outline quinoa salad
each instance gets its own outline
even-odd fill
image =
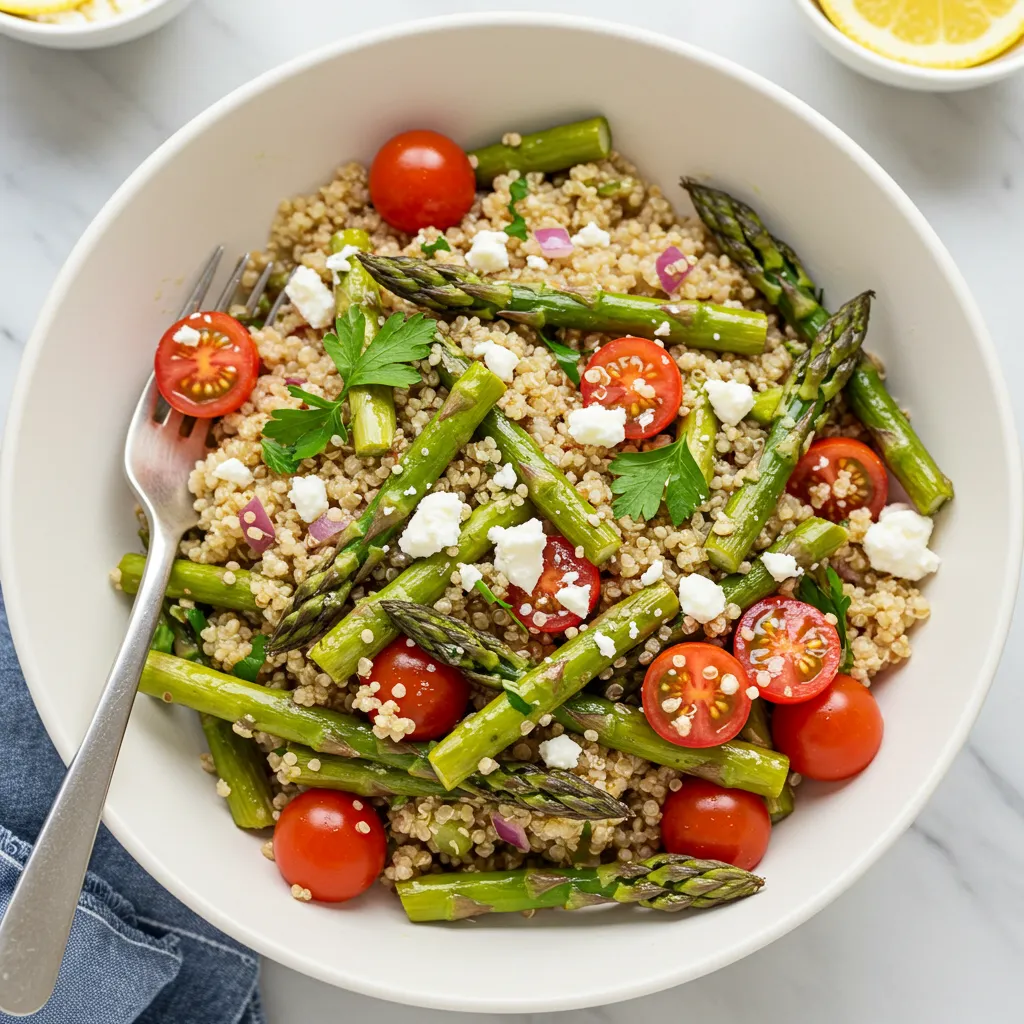
[[[470,153],[436,131],[414,130],[386,140],[370,166],[346,163],[316,192],[280,202],[264,249],[249,256],[238,293],[225,310],[195,310],[166,330],[155,357],[160,394],[181,414],[213,421],[214,447],[188,477],[200,523],[183,538],[140,689],[154,698],[198,710],[209,751],[201,759],[236,826],[253,831],[296,899],[340,903],[379,882],[396,893],[412,922],[627,902],[665,911],[718,906],[756,893],[765,881],[753,872],[805,785],[850,778],[869,767],[884,732],[871,682],[911,656],[911,628],[930,614],[919,585],[940,563],[928,546],[935,514],[954,492],[888,388],[867,340],[872,292],[827,302],[804,263],[743,200],[689,177],[667,196],[612,147],[610,125],[601,117],[502,139]],[[126,554],[111,576],[117,588],[136,593],[145,553]]]

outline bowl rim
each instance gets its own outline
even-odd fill
[[[914,203],[871,156],[824,116],[781,87],[723,57],[673,37],[603,19],[544,12],[480,12],[436,17],[373,30],[331,42],[290,60],[245,83],[191,119],[147,157],[106,202],[78,240],[52,286],[26,346],[14,390],[0,460],[0,564],[9,566],[4,578],[10,594],[18,590],[18,578],[10,568],[14,541],[12,522],[14,458],[31,379],[64,292],[89,257],[95,244],[154,170],[173,159],[179,150],[228,112],[305,69],[345,53],[403,37],[479,27],[509,27],[574,30],[621,38],[668,51],[732,77],[810,124],[864,171],[884,192],[929,247],[970,324],[989,382],[1007,455],[1004,471],[1008,486],[1010,536],[998,612],[972,694],[963,704],[958,724],[935,755],[933,768],[890,826],[867,846],[857,861],[831,883],[764,928],[681,968],[632,979],[615,978],[602,992],[567,992],[563,997],[537,1004],[526,991],[497,1005],[449,991],[434,999],[406,997],[403,993],[368,980],[338,962],[327,966],[308,964],[284,942],[232,920],[214,904],[163,870],[124,817],[107,808],[103,820],[129,853],[169,891],[206,920],[254,950],[305,975],[370,997],[441,1009],[489,1013],[558,1011],[607,1004],[660,991],[719,969],[769,944],[810,918],[852,885],[911,824],[963,745],[988,692],[1007,637],[1017,589],[1024,536],[1024,496],[1019,445],[1010,401],[998,357],[978,307],[950,254]],[[11,630],[34,702],[47,730],[66,764],[74,756],[76,740],[65,731],[28,642],[29,626],[17,601],[8,603]]]
[[[151,16],[154,11],[175,0],[147,0],[146,4],[128,12],[103,20],[90,22],[85,25],[75,24],[59,24],[40,22],[8,12],[0,11],[0,32],[10,29],[12,33],[16,33],[27,36],[38,32],[40,39],[46,38],[98,36],[117,27],[118,29]]]
[[[836,27],[816,0],[794,0],[796,7],[802,11],[813,29],[844,51],[852,60],[869,66],[882,75],[905,78],[905,84],[926,87],[930,84],[940,89],[954,84],[963,89],[983,86],[999,81],[1024,67],[1024,41],[1019,40],[1006,50],[981,64],[966,68],[933,68],[901,61],[878,53],[852,39]]]

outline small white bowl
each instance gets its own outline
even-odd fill
[[[193,0],[150,0],[146,4],[131,12],[105,20],[91,22],[85,25],[44,23],[6,13],[0,12],[0,34],[38,45],[58,49],[91,49],[115,45],[132,40],[149,33],[164,25],[188,6]]]
[[[801,13],[815,38],[828,51],[853,70],[884,84],[920,91],[939,92],[962,91],[988,85],[1001,80],[1024,68],[1024,39],[1005,52],[993,59],[975,67],[959,69],[935,69],[910,64],[886,57],[876,53],[845,35],[830,21],[816,0],[794,0],[795,6]]]

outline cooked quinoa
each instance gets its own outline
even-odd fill
[[[783,381],[791,364],[778,319],[696,219],[680,219],[658,187],[645,184],[628,161],[614,154],[606,163],[580,165],[553,177],[529,174],[530,192],[517,206],[531,230],[562,226],[572,234],[592,223],[610,232],[609,246],[576,247],[568,258],[527,267],[527,256],[543,256],[534,236],[508,239],[509,279],[650,295],[661,294],[655,260],[669,246],[677,246],[693,265],[678,297],[767,311],[770,320],[765,352],[747,359],[673,346],[668,351],[684,375],[683,416],[706,378],[747,383],[758,393]],[[287,608],[294,589],[323,555],[309,546],[306,527],[288,496],[290,481],[271,472],[261,459],[261,430],[274,409],[299,407],[284,379],[298,376],[312,394],[335,399],[343,385],[315,330],[287,305],[274,326],[254,333],[265,370],[247,403],[217,425],[218,446],[189,476],[200,525],[181,543],[181,554],[192,561],[255,570],[252,587],[261,615],[215,612],[201,638],[213,666],[229,671],[250,653],[255,632],[270,632]],[[585,824],[488,801],[443,802],[433,797],[379,805],[393,839],[384,885],[451,866],[485,869],[516,868],[532,857],[564,865],[575,859],[642,859],[659,850],[661,805],[680,784],[680,773],[579,737],[584,750],[574,772],[627,803],[636,816],[626,821],[594,822],[580,851]],[[521,359],[499,407],[530,433],[604,519],[613,519],[608,449],[579,446],[567,433],[566,417],[582,400],[547,348],[528,327],[461,316],[437,326],[468,354],[490,339],[510,349]],[[640,575],[660,559],[669,587],[691,572],[720,577],[707,563],[703,542],[709,531],[726,531],[722,508],[754,467],[767,431],[748,419],[719,430],[710,499],[683,525],[675,528],[664,511],[648,523],[619,519],[623,545],[602,569],[601,610],[641,588]],[[303,263],[331,282],[325,262],[332,233],[351,227],[368,231],[376,254],[421,256],[421,245],[438,237],[433,228],[412,239],[386,225],[370,204],[366,168],[351,162],[315,193],[284,200],[276,212],[266,249],[252,261],[246,284],[271,260],[280,271]],[[860,545],[871,517],[863,510],[850,515],[850,542],[831,559],[852,602],[849,612],[855,677],[864,683],[910,656],[909,629],[929,614],[928,602],[910,582],[873,572]],[[423,383],[395,393],[399,431],[392,452],[380,459],[360,459],[338,437],[299,470],[323,479],[330,505],[344,515],[363,509],[443,401],[434,355],[423,367]],[[270,658],[259,681],[290,692],[295,703],[351,711],[361,705],[360,677],[338,686],[298,650]],[[530,658],[542,659],[555,641],[550,637],[523,638],[505,611],[462,589],[456,574],[434,608],[496,633]],[[493,439],[468,443],[436,484],[474,507],[503,493],[485,470],[503,463]],[[435,252],[434,260],[464,265],[471,238],[480,229],[500,230],[508,223],[511,175],[499,176],[459,225],[443,233],[452,250]],[[243,538],[239,512],[255,495],[275,523],[276,542],[256,559]],[[786,494],[755,545],[761,550],[816,511]],[[386,560],[352,595],[354,601],[396,577],[411,561],[393,544]],[[438,851],[431,825],[457,823],[473,846],[462,858]],[[555,723],[530,730],[503,755],[538,762],[538,744],[563,730]],[[489,818],[493,811],[524,827],[532,849],[528,855],[499,840]],[[289,779],[287,758],[271,754],[279,811],[299,790]],[[215,468],[232,457],[252,471],[254,481],[244,488],[214,477]],[[839,400],[823,433],[863,433]],[[477,566],[497,597],[506,597],[509,583],[487,555]],[[710,639],[728,633],[741,610],[733,604],[704,628]],[[563,340],[587,353],[595,349],[604,336],[568,331]],[[635,184],[625,197],[599,197],[598,184],[628,179]],[[647,664],[663,643],[655,634],[640,659]],[[409,308],[385,290],[385,312]],[[268,752],[281,744],[258,732],[255,738]],[[841,475],[832,490],[840,499],[848,482]],[[818,507],[828,496],[827,485],[811,499]],[[473,703],[480,708],[491,696],[480,690]],[[309,900],[309,891],[293,887],[295,898]],[[792,593],[796,580],[788,580],[780,593]]]

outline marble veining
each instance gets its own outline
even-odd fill
[[[564,1024],[655,1024],[666,1019],[853,1024],[1020,1022],[1019,974],[1024,950],[1024,753],[1020,740],[1024,693],[1019,685],[1024,619],[1018,614],[997,680],[968,744],[916,823],[868,873],[834,904],[788,936],[729,968],[681,988],[624,1004],[564,1014]],[[0,38],[0,423],[5,416],[18,359],[50,285],[78,235],[127,174],[176,128],[237,85],[283,60],[342,35],[418,17],[485,8],[473,0],[392,0],[386,5],[356,5],[328,0],[201,0],[159,33],[115,49],[78,54],[44,50]],[[1011,382],[1024,376],[1019,310],[1024,230],[1024,76],[971,93],[936,95],[901,92],[861,78],[833,60],[807,36],[786,0],[653,0],[625,7],[607,0],[502,1],[500,8],[553,10],[623,20],[694,42],[754,69],[806,100],[850,134],[880,161],[922,209],[955,257],[983,311]],[[271,1022],[372,1020],[388,1024],[436,1024],[452,1015],[384,1003],[331,988],[267,963],[263,990]],[[1016,413],[1024,415],[1024,399],[1016,391]]]

